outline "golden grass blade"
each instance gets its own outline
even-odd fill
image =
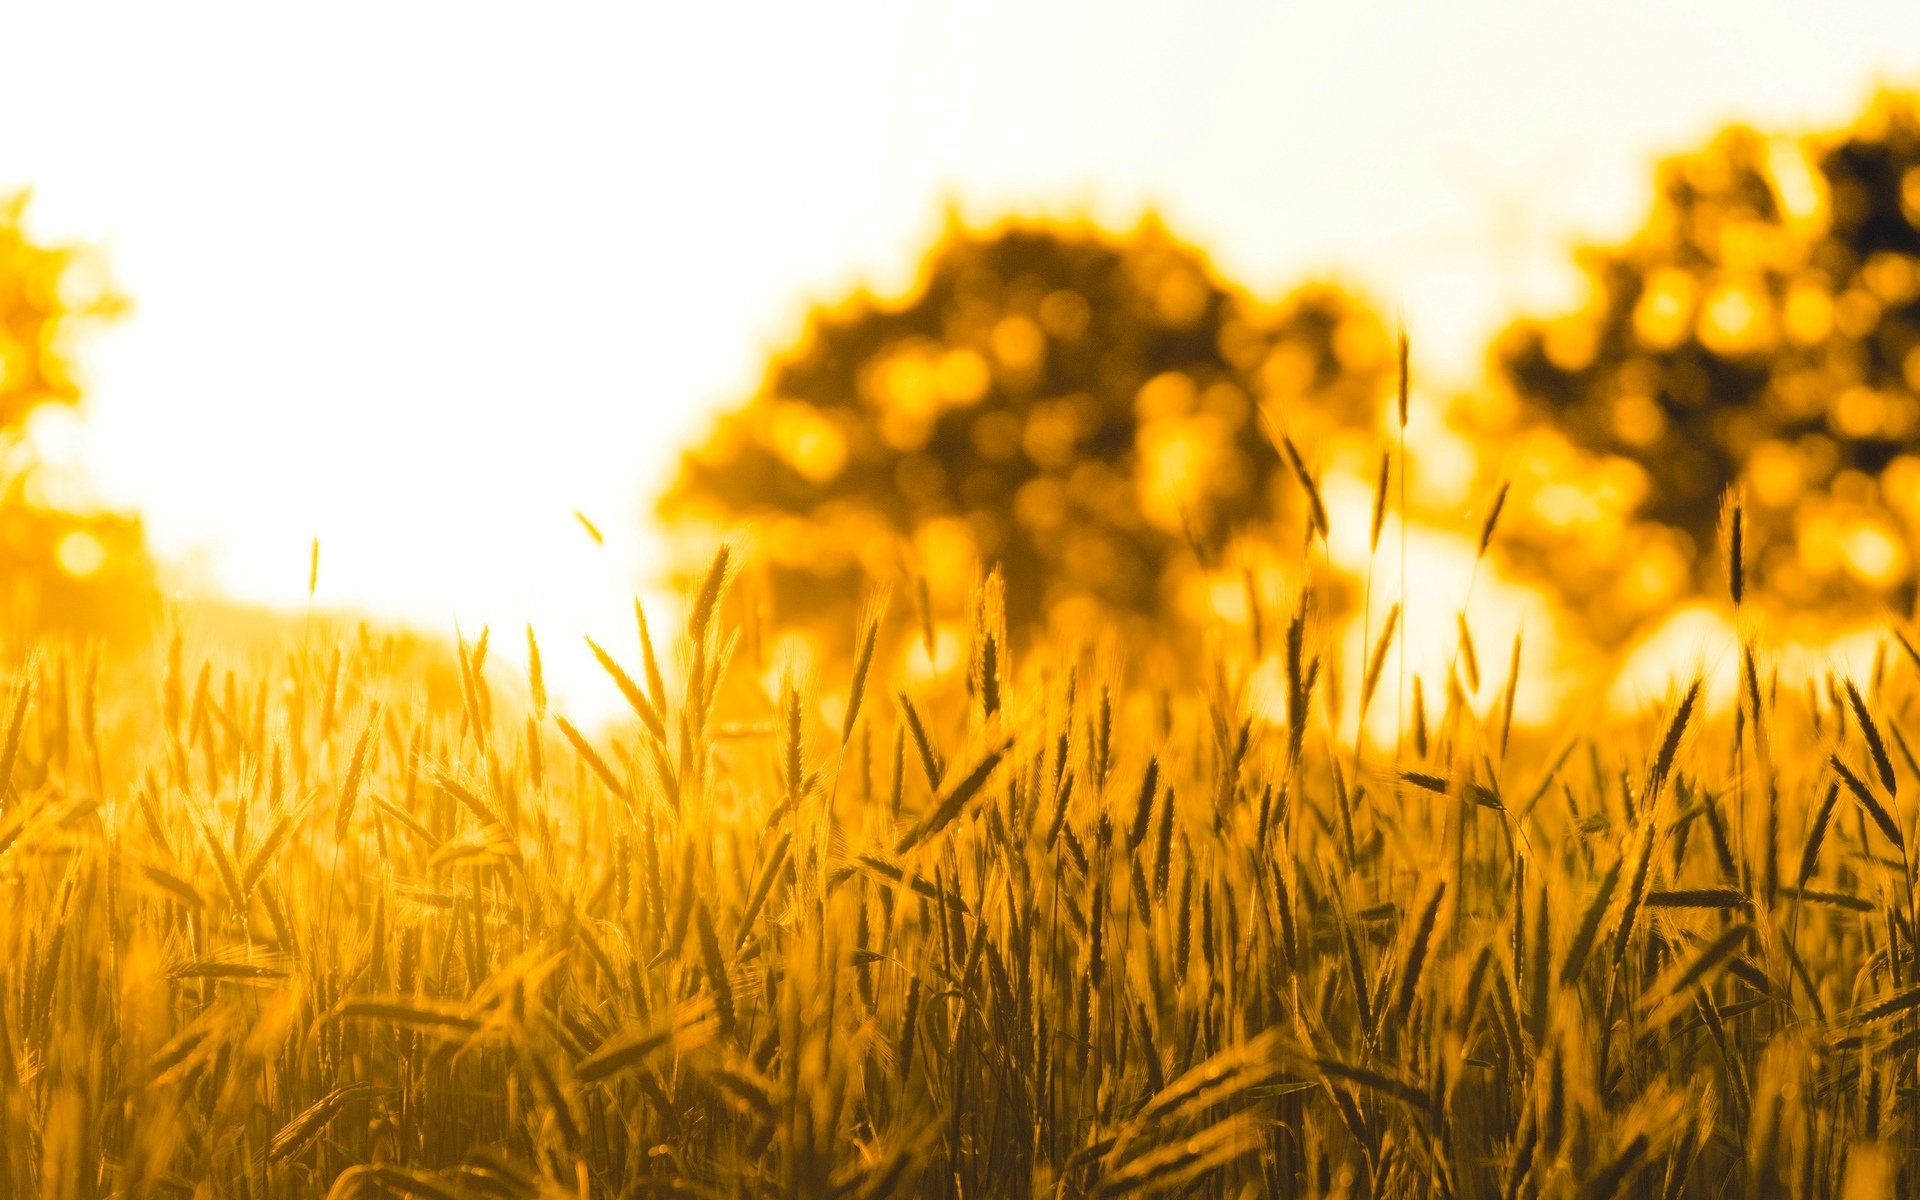
[[[14,687],[11,701],[4,747],[0,749],[0,803],[4,803],[11,790],[31,694],[32,678],[38,660],[30,659],[27,667]]]
[[[372,1085],[364,1081],[354,1081],[335,1087],[289,1121],[274,1134],[269,1143],[266,1156],[268,1163],[276,1163],[297,1157],[321,1135],[349,1101],[366,1096],[372,1091]]]
[[[616,685],[629,706],[652,736],[661,741],[666,741],[666,731],[662,716],[647,696],[609,653],[590,638],[583,638],[586,644],[602,669]]]
[[[1369,553],[1377,552],[1387,513],[1388,489],[1391,471],[1391,449],[1386,449],[1380,454],[1370,518],[1369,535]]]
[[[1742,604],[1745,592],[1744,584],[1746,551],[1745,542],[1745,518],[1743,500],[1737,489],[1730,489],[1723,500],[1723,526],[1726,531],[1726,564],[1730,598],[1737,609]]]
[[[1282,451],[1282,456],[1307,499],[1311,528],[1324,542],[1329,530],[1328,513],[1319,487],[1290,435],[1262,409],[1262,421],[1270,438],[1276,442]]]
[[[1459,653],[1466,689],[1470,693],[1477,693],[1480,687],[1481,679],[1478,657],[1473,636],[1464,612],[1458,612],[1456,617]]]
[[[1366,712],[1379,684],[1385,664],[1387,655],[1397,631],[1401,613],[1401,604],[1397,600],[1389,610],[1366,663],[1360,699],[1361,713]]]
[[[862,625],[841,739],[843,746],[849,741],[861,711],[862,702],[873,660],[878,630],[885,613],[886,597],[882,596],[869,601],[862,619]]]
[[[1703,680],[1697,676],[1684,693],[1667,725],[1659,747],[1649,767],[1646,781],[1642,789],[1641,802],[1649,811],[1656,804],[1670,777],[1682,743],[1699,701]]]
[[[1509,495],[1511,485],[1509,481],[1503,481],[1498,490],[1480,529],[1477,545],[1476,558],[1484,558],[1490,546]]]
[[[1844,691],[1869,750],[1871,760],[1882,786],[1890,796],[1898,797],[1898,782],[1887,746],[1858,689],[1852,680],[1848,678],[1844,685]]]
[[[337,842],[345,842],[352,819],[357,808],[358,797],[364,781],[373,734],[377,726],[377,710],[369,717],[356,741],[336,812],[335,837]]]
[[[1011,743],[1011,738],[1003,738],[981,756],[968,771],[940,795],[932,809],[899,839],[895,847],[895,854],[903,854],[938,833],[954,820],[965,806],[982,788],[1006,755]]]
[[[566,718],[556,715],[555,721],[558,728],[580,757],[608,789],[630,807],[634,802],[630,790],[614,773],[611,768],[585,738]]]
[[[1570,986],[1578,979],[1599,933],[1602,921],[1612,902],[1614,892],[1618,886],[1625,861],[1624,857],[1616,859],[1603,878],[1583,913],[1562,968],[1560,979],[1563,986]]]
[[[697,645],[703,643],[712,626],[717,609],[728,580],[731,560],[731,547],[722,544],[707,572],[690,613],[688,625],[690,640]]]
[[[547,696],[543,668],[539,649],[533,626],[528,624],[526,630],[528,649],[528,671],[530,692],[535,719],[544,718],[547,708]]]
[[[1400,957],[1399,982],[1391,1012],[1395,1022],[1405,1022],[1409,1016],[1433,947],[1441,905],[1447,891],[1446,879],[1439,879],[1430,887],[1428,897],[1421,906],[1418,917],[1409,928],[1410,932]]]
[[[909,697],[903,692],[897,692],[896,696],[917,750],[926,780],[929,788],[937,792],[944,768],[941,758],[936,752],[918,711]]]
[[[404,999],[353,998],[341,1002],[323,1018],[323,1024],[354,1020],[363,1020],[447,1036],[470,1036],[480,1031],[482,1024],[479,1019],[449,1006],[420,1003]]]
[[[1892,845],[1904,852],[1904,840],[1899,826],[1890,813],[1873,793],[1868,784],[1840,759],[1837,752],[1831,752],[1827,760],[1847,789],[1854,797],[1863,811]]]
[[[1396,412],[1398,429],[1404,430],[1407,426],[1409,417],[1410,385],[1410,349],[1407,331],[1403,325],[1398,329],[1397,344],[1397,371]]]
[[[1145,839],[1150,827],[1154,802],[1158,792],[1159,763],[1156,757],[1150,757],[1144,772],[1127,840],[1127,847],[1130,852],[1138,849]]]

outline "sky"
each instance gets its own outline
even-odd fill
[[[795,334],[806,305],[863,282],[900,289],[950,205],[981,222],[1003,212],[1087,214],[1121,225],[1154,208],[1230,276],[1265,294],[1329,273],[1358,284],[1408,322],[1422,379],[1471,385],[1487,335],[1516,308],[1562,305],[1574,295],[1566,245],[1627,234],[1647,206],[1653,157],[1690,148],[1731,118],[1792,130],[1846,120],[1878,81],[1920,86],[1920,25],[1905,3],[1248,3],[972,3],[958,4],[642,4],[14,5],[0,9],[0,191],[31,185],[34,235],[99,245],[134,312],[83,346],[86,406],[35,431],[50,453],[82,468],[103,502],[140,510],[157,550],[233,596],[277,605],[305,603],[310,539],[323,544],[318,601],[444,629],[537,624],[546,645],[627,628],[631,594],[656,590],[661,551],[647,518],[681,445],[756,383],[764,356]],[[547,655],[558,691],[598,704],[583,652]],[[607,535],[597,547],[572,518],[578,509]]]

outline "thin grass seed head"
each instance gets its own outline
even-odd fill
[[[533,626],[529,623],[526,628],[528,651],[528,669],[530,693],[535,719],[544,718],[548,702],[541,657]]]
[[[1011,743],[1004,737],[979,757],[970,770],[939,796],[933,808],[896,843],[894,854],[902,855],[941,831],[953,821],[982,788],[1006,755]]]
[[[32,696],[34,659],[29,659],[29,670],[24,671],[14,687],[4,746],[0,751],[0,805],[4,805],[13,786],[13,779],[20,752],[27,714]]]
[[[1429,723],[1426,708],[1424,690],[1419,672],[1414,672],[1411,677],[1411,720],[1414,751],[1417,758],[1424,759],[1429,755]]]
[[[1617,974],[1624,967],[1633,930],[1650,885],[1655,852],[1658,842],[1658,827],[1650,815],[1648,820],[1640,831],[1632,856],[1634,865],[1623,899],[1622,909],[1616,930],[1611,969]]]
[[[1390,648],[1398,628],[1401,612],[1401,603],[1397,600],[1390,608],[1373,646],[1366,665],[1360,700],[1362,714],[1367,710],[1379,684]]]
[[[369,753],[378,720],[378,709],[371,713],[356,741],[337,807],[335,835],[338,842],[345,842],[354,815],[367,766]]]
[[[945,770],[944,762],[933,746],[932,741],[918,711],[910,697],[904,692],[896,692],[896,697],[908,729],[912,735],[929,789],[937,793]]]
[[[1888,810],[1874,794],[1871,787],[1841,759],[1836,751],[1829,754],[1828,762],[1850,794],[1854,796],[1864,814],[1869,817],[1887,840],[1897,849],[1904,851],[1904,840],[1899,825]]]
[[[1457,633],[1461,667],[1464,673],[1465,690],[1470,694],[1477,693],[1480,687],[1481,679],[1478,656],[1473,636],[1465,612],[1456,612]]]
[[[1826,836],[1839,793],[1840,783],[1836,780],[1828,783],[1816,810],[1803,849],[1802,857],[1795,879],[1796,886],[1803,891],[1818,871],[1818,856]]]
[[[1722,499],[1722,524],[1725,534],[1726,567],[1730,598],[1737,609],[1743,602],[1745,591],[1746,532],[1743,496],[1737,488],[1730,488]]]
[[[1562,986],[1571,986],[1577,981],[1586,963],[1619,883],[1625,861],[1624,857],[1616,857],[1584,910],[1563,964],[1560,979]]]
[[[633,603],[636,624],[642,651],[644,669],[648,687],[648,695],[656,711],[662,713],[667,712],[665,685],[645,611],[640,599],[636,596]]]
[[[1845,694],[1868,748],[1871,760],[1882,786],[1890,796],[1897,798],[1898,782],[1886,742],[1853,680],[1847,679],[1844,684]]]
[[[1160,802],[1153,875],[1153,895],[1156,902],[1164,902],[1170,877],[1176,806],[1176,791],[1170,785],[1165,791]]]
[[[1001,709],[1001,655],[999,634],[988,632],[982,637],[979,670],[979,690],[984,718],[992,720]]]
[[[1157,757],[1150,757],[1144,772],[1127,840],[1127,847],[1130,853],[1135,850],[1144,842],[1150,827],[1153,806],[1157,791],[1159,764]]]
[[[662,714],[656,709],[648,697],[610,654],[590,637],[584,637],[584,641],[600,667],[614,683],[629,706],[651,735],[663,741],[667,735]]]
[[[1391,450],[1383,450],[1380,454],[1370,519],[1369,553],[1377,551],[1387,512],[1388,491],[1391,469]]]
[[[804,757],[805,752],[804,707],[800,688],[790,669],[783,671],[780,688],[781,706],[783,717],[782,757],[784,782],[789,803],[797,805],[803,793],[805,776]]]
[[[1409,1017],[1433,948],[1441,905],[1447,890],[1447,881],[1441,877],[1434,882],[1414,924],[1409,927],[1411,935],[1406,942],[1401,959],[1400,977],[1392,1012],[1396,1022],[1404,1023]]]
[[[1289,435],[1283,432],[1281,436],[1286,458],[1308,501],[1312,526],[1323,541],[1328,537],[1330,528],[1327,509],[1319,487]]]
[[[1403,323],[1398,330],[1397,343],[1397,398],[1396,411],[1398,428],[1404,431],[1408,424],[1410,404],[1410,348],[1408,334]]]
[[[718,550],[698,592],[689,617],[688,628],[691,641],[697,645],[703,644],[712,628],[715,615],[728,580],[732,553],[731,547],[723,544]]]
[[[873,660],[879,627],[884,617],[887,600],[885,593],[869,599],[863,607],[860,635],[841,738],[843,746],[849,741],[861,710],[861,706]]]
[[[1641,803],[1649,809],[1656,803],[1670,778],[1682,743],[1699,702],[1704,680],[1697,676],[1684,693],[1666,727],[1658,750],[1650,763],[1641,798]]]
[[[1509,495],[1511,485],[1511,481],[1502,481],[1480,529],[1477,545],[1476,558],[1484,558],[1490,546]]]

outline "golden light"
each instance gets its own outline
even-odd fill
[[[1615,431],[1622,441],[1634,446],[1647,447],[1658,441],[1666,431],[1667,424],[1664,412],[1652,398],[1640,393],[1623,393],[1615,399],[1613,419]]]
[[[1798,344],[1806,346],[1816,345],[1825,339],[1832,326],[1834,315],[1832,298],[1826,288],[1816,281],[1804,280],[1795,283],[1789,291],[1782,312],[1782,322],[1787,335]]]
[[[1903,213],[1911,223],[1920,226],[1920,167],[1908,169],[1901,177],[1901,197]]]
[[[769,434],[778,453],[803,477],[817,484],[827,483],[839,474],[846,462],[848,450],[845,437],[836,424],[810,405],[800,402],[792,402],[778,407]]]
[[[1782,204],[1782,213],[1791,228],[1804,236],[1815,232],[1826,222],[1828,199],[1823,178],[1809,158],[1804,148],[1792,139],[1776,138],[1768,145],[1767,160],[1768,173]]]
[[[1015,314],[1004,317],[994,328],[991,340],[994,355],[1006,372],[1018,376],[1030,375],[1038,371],[1042,365],[1046,349],[1046,338],[1039,326],[1029,318]]]
[[[1709,291],[1700,313],[1699,332],[1702,343],[1715,352],[1729,357],[1758,352],[1772,342],[1773,322],[1771,306],[1764,284],[1756,277],[1744,274],[1722,279]]]
[[[1447,676],[1458,668],[1460,614],[1464,611],[1484,665],[1477,703],[1487,703],[1502,692],[1508,652],[1516,636],[1523,638],[1523,667],[1515,702],[1515,724],[1530,728],[1550,719],[1560,708],[1575,664],[1562,657],[1569,644],[1561,635],[1563,617],[1536,587],[1506,578],[1493,563],[1477,562],[1476,547],[1470,535],[1415,525],[1403,528],[1397,515],[1386,518],[1378,553],[1369,553],[1368,539],[1373,481],[1342,470],[1328,474],[1321,484],[1329,514],[1328,562],[1362,586],[1371,598],[1371,608],[1351,614],[1331,633],[1340,655],[1338,670],[1351,682],[1362,678],[1372,643],[1393,604],[1403,601],[1397,635],[1384,661],[1383,678],[1394,681],[1368,709],[1366,734],[1376,745],[1391,746],[1402,733],[1409,715],[1398,681],[1418,675],[1430,688],[1429,702],[1441,703]],[[1270,666],[1254,679],[1255,701],[1272,720],[1284,719],[1286,683]],[[1358,717],[1357,682],[1338,728],[1350,737]],[[1220,587],[1217,604],[1243,613],[1244,599]]]
[[[1217,488],[1231,488],[1233,480],[1222,478],[1229,461],[1231,432],[1224,422],[1208,413],[1185,417],[1164,417],[1141,424],[1137,440],[1142,513],[1157,526],[1169,532],[1180,532],[1190,513],[1208,513]]]
[[[960,347],[948,351],[941,356],[935,369],[935,392],[949,404],[964,407],[976,403],[985,393],[991,378],[990,369],[982,356],[972,348]]]
[[[1878,434],[1887,421],[1889,406],[1885,398],[1876,390],[1861,385],[1845,389],[1833,398],[1828,420],[1835,432],[1848,438],[1867,438]]]
[[[1792,445],[1776,439],[1771,439],[1757,446],[1750,456],[1745,471],[1746,482],[1756,502],[1767,507],[1786,509],[1797,501],[1805,485],[1805,474],[1802,456]]]
[[[1677,269],[1668,268],[1655,272],[1649,276],[1634,314],[1634,326],[1639,339],[1650,348],[1663,349],[1672,347],[1684,336],[1690,324],[1696,288],[1691,276]]]
[[[0,1198],[709,1195],[1068,1197],[1815,1195],[1870,1200],[1920,1191],[1912,1056],[1920,994],[1912,715],[1920,693],[1920,167],[1920,89],[1858,106],[1868,80],[1920,67],[1912,0],[1670,5],[1071,3],[491,6],[339,0],[321,13],[192,0],[183,6],[16,5],[0,82],[0,558]],[[62,241],[92,242],[140,307],[119,333],[67,352],[106,274],[58,272]],[[33,238],[11,172],[44,188]]]
[[[1615,676],[1606,698],[1615,712],[1630,713],[1670,701],[1696,677],[1705,678],[1707,703],[1722,710],[1733,702],[1738,684],[1738,632],[1720,607],[1702,603],[1676,609],[1630,648]]]
[[[1920,292],[1920,267],[1913,257],[1898,252],[1882,250],[1873,254],[1862,268],[1862,276],[1872,292],[1885,306],[1899,306],[1907,304]]]
[[[1876,587],[1887,587],[1904,578],[1909,571],[1910,561],[1906,545],[1877,521],[1863,519],[1855,522],[1848,528],[1844,542],[1844,555],[1848,571],[1863,583]]]
[[[84,579],[93,575],[105,565],[106,551],[97,538],[84,531],[74,531],[62,536],[57,548],[56,557],[59,569],[72,578]]]
[[[1903,454],[1894,458],[1882,473],[1880,483],[1882,494],[1889,506],[1909,522],[1920,522],[1920,458],[1910,454]]]
[[[297,39],[270,36],[276,17],[245,24],[128,11],[108,27],[59,5],[16,15],[9,34],[36,49],[0,74],[0,106],[20,114],[0,148],[0,183],[32,183],[45,233],[100,242],[136,313],[86,354],[89,413],[75,458],[112,504],[139,510],[162,558],[201,562],[206,583],[244,599],[301,607],[309,539],[330,547],[319,600],[442,628],[534,622],[554,643],[554,686],[602,709],[617,703],[569,635],[625,628],[625,594],[658,578],[669,541],[647,523],[647,503],[709,413],[752,390],[766,349],[788,343],[809,300],[904,292],[945,197],[965,215],[1048,210],[1124,226],[1150,205],[1257,291],[1333,268],[1406,317],[1433,401],[1476,380],[1487,335],[1520,306],[1545,310],[1579,297],[1563,248],[1571,234],[1622,235],[1645,208],[1646,162],[1733,111],[1776,126],[1844,118],[1872,75],[1919,51],[1920,34],[1889,4],[1870,38],[1845,37],[1810,13],[1722,4],[1610,23],[1543,9],[1518,22],[1494,0],[1403,12],[1388,24],[1336,5],[1288,13],[1231,0],[1200,21],[992,1],[958,19],[929,8],[875,15],[831,4],[734,21],[714,10],[580,9],[529,22],[462,10],[462,54],[444,54],[444,7],[394,14],[350,5]],[[931,361],[906,348],[868,384],[890,447],[920,450],[933,413],[978,402],[995,372],[1038,372],[1046,339],[1089,335],[1086,297],[1063,288]],[[1803,346],[1872,322],[1913,285],[1911,264],[1883,263],[1871,288],[1829,297],[1809,282],[1771,305],[1744,285],[1697,297],[1678,275],[1653,280],[1636,323],[1647,346],[1665,346],[1694,325],[1750,345],[1771,325]],[[832,478],[857,453],[834,429],[795,418],[774,442],[807,478]],[[1769,144],[1767,167],[1797,228],[1825,219],[1817,174],[1785,144]],[[1426,502],[1467,486],[1474,447],[1427,430],[1414,486]],[[1153,305],[1177,323],[1205,292],[1175,270],[1157,277]],[[1215,465],[1206,430],[1184,430],[1165,452],[1189,476]],[[1059,419],[986,433],[1058,454],[1069,426]],[[1335,335],[1343,363],[1377,362],[1392,349],[1360,324]],[[1650,408],[1624,401],[1617,420],[1630,441],[1656,436]],[[1571,326],[1550,347],[1563,364],[1595,353]],[[1089,475],[1068,483],[1070,505],[1117,486]],[[1023,510],[1043,522],[1059,498],[1036,491]],[[576,509],[607,533],[599,546],[578,536]],[[902,465],[903,492],[944,468]],[[1738,28],[1743,54],[1720,54],[1719,29]],[[1800,70],[1757,72],[1740,64],[1791,58]],[[1739,253],[1761,263],[1777,250],[1757,240]]]

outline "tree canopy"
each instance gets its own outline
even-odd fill
[[[0,196],[0,434],[16,433],[35,409],[47,404],[76,404],[82,393],[75,374],[75,338],[91,324],[120,315],[125,302],[109,284],[97,255],[83,246],[43,244],[30,238],[26,226],[27,193]]]
[[[83,396],[77,370],[78,340],[87,330],[122,314],[126,303],[110,283],[98,254],[83,246],[47,244],[32,237],[27,227],[27,194],[0,197],[0,607],[9,628],[59,626],[97,631],[110,630],[136,618],[154,593],[153,568],[138,518],[94,510],[66,498],[25,439],[29,419],[42,407],[77,404]]]
[[[1389,337],[1373,312],[1335,286],[1308,287],[1267,308],[1220,280],[1202,256],[1151,219],[1121,235],[1082,224],[1008,223],[981,231],[952,224],[928,255],[911,294],[891,301],[863,293],[813,312],[798,343],[772,361],[758,390],[689,454],[660,508],[667,519],[711,527],[753,523],[772,567],[779,611],[803,619],[869,582],[912,574],[951,595],[990,562],[1005,567],[1007,616],[1015,624],[1096,611],[1167,617],[1194,559],[1242,532],[1299,516],[1300,499],[1262,425],[1262,408],[1308,446],[1333,429],[1371,426],[1377,419],[1393,357]]]
[[[1920,109],[1911,98],[1888,94],[1847,129],[1799,136],[1769,136],[1743,126],[1726,129],[1705,146],[1659,166],[1656,201],[1642,228],[1626,242],[1583,251],[1589,301],[1576,312],[1516,323],[1495,347],[1495,363],[1529,411],[1550,421],[1600,462],[1587,467],[1593,478],[1620,479],[1611,467],[1631,464],[1620,490],[1632,515],[1663,527],[1665,534],[1612,540],[1613,555],[1559,556],[1555,575],[1577,593],[1664,552],[1677,559],[1674,586],[1707,585],[1723,570],[1715,542],[1724,492],[1738,486],[1748,513],[1748,573],[1764,597],[1794,610],[1902,600],[1913,584],[1912,546],[1920,511],[1920,273]]]

